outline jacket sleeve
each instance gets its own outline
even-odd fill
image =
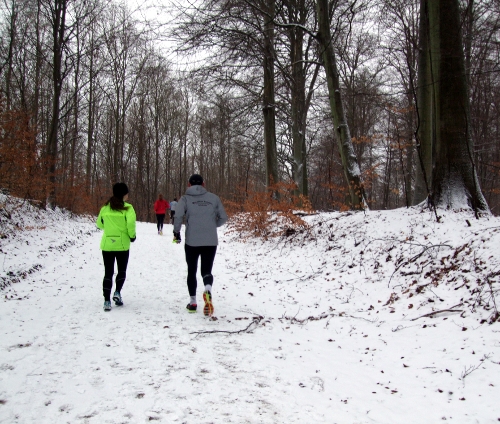
[[[221,200],[217,196],[217,220],[216,224],[218,228],[219,227],[223,225],[227,222],[228,218],[228,217],[222,204]]]
[[[136,214],[134,209],[132,205],[129,205],[126,215],[127,228],[128,234],[130,238],[135,238],[136,236]]]
[[[100,229],[104,229],[104,220],[102,214],[103,209],[102,207],[97,218],[96,223],[97,227]]]
[[[186,200],[184,196],[182,196],[178,203],[177,203],[175,208],[174,223],[174,232],[180,232],[186,208]]]

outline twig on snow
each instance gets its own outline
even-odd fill
[[[222,330],[199,331],[192,332],[189,334],[213,334],[217,333],[234,334],[238,334],[249,331],[250,327],[253,325],[257,325],[265,318],[262,316],[254,316],[252,321],[246,328],[239,330],[232,331]]]
[[[293,317],[291,317],[284,315],[279,319],[283,319],[288,321],[292,324],[294,323],[301,324],[305,324],[309,321],[316,321],[336,316],[336,314],[330,314],[324,313],[318,316],[310,316],[303,319],[297,319],[296,317],[298,313]]]
[[[421,318],[425,317],[429,317],[440,313],[449,312],[463,312],[463,310],[453,309],[459,306],[463,305],[463,303],[460,303],[456,305],[451,307],[452,308],[442,310],[434,311],[424,315],[411,319],[411,321],[414,321]]]
[[[481,360],[480,358],[480,362],[478,365],[474,366],[472,366],[472,365],[464,369],[464,370],[461,375],[460,379],[462,380],[463,384],[465,384],[465,378],[480,367],[483,363],[486,360],[490,358],[490,356],[485,354]]]
[[[362,317],[355,316],[351,315],[344,315],[351,318],[363,320],[376,325],[378,322],[380,326],[383,322],[383,321],[379,323],[379,320],[378,318],[372,319],[372,320]]]

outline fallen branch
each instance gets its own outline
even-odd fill
[[[371,320],[363,317],[359,317],[351,315],[346,315],[344,316],[349,317],[351,318],[363,320],[368,322],[374,324],[379,322],[379,319],[377,318]],[[384,322],[380,322],[381,325]]]
[[[301,217],[305,216],[309,216],[318,215],[318,213],[310,213],[298,212],[294,212],[293,215]]]
[[[253,317],[253,319],[247,327],[243,329],[239,330],[232,331],[220,330],[200,331],[192,332],[189,334],[213,334],[217,333],[234,334],[239,334],[248,331],[253,324],[257,325],[265,318],[261,316],[255,316],[257,317]]]
[[[292,317],[285,316],[285,315],[280,318],[285,320],[290,321],[290,323],[304,324],[308,322],[309,321],[316,321],[324,319],[335,316],[335,314],[323,314],[319,316],[310,316],[306,318],[302,319],[297,319],[296,316]]]
[[[462,303],[460,303],[448,309],[441,310],[435,311],[432,312],[415,318],[411,319],[411,321],[414,321],[421,318],[425,317],[429,317],[440,313],[449,312],[463,312],[463,310],[453,309],[455,308],[462,305]]]

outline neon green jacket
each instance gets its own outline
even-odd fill
[[[104,230],[104,233],[100,245],[100,249],[104,251],[126,251],[130,249],[130,239],[136,237],[136,214],[132,205],[126,202],[125,205],[129,209],[123,211],[111,209],[110,205],[108,204],[102,207],[99,213],[96,223],[97,227]]]

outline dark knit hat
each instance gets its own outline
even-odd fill
[[[126,184],[122,182],[118,182],[120,183],[116,183],[113,187],[113,196],[119,199],[123,199],[124,196],[129,193],[129,192],[128,188]]]
[[[189,183],[192,185],[202,185],[204,180],[202,176],[198,174],[193,174],[189,179]]]

